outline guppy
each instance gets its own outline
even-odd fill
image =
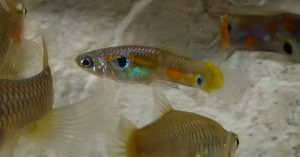
[[[132,45],[122,46],[112,47],[90,51],[76,57],[77,64],[83,69],[95,75],[102,77],[106,77],[115,80],[144,83],[148,84],[158,80],[168,81],[194,87],[199,87],[207,92],[211,92],[217,90],[223,86],[223,75],[220,69],[215,64],[210,61],[197,61],[187,57],[176,55],[165,49]]]
[[[300,23],[300,16],[293,14],[285,14],[265,15],[261,16],[247,15],[236,15],[228,16],[226,15],[221,17],[221,28],[222,48],[229,48],[233,50],[239,49],[250,50],[268,51],[286,55],[292,59],[296,61],[300,60]]]
[[[73,144],[69,141],[75,140],[77,144],[81,142],[79,139],[86,136],[83,130],[90,130],[92,126],[87,125],[91,119],[91,112],[96,108],[83,101],[77,104],[65,107],[53,108],[53,101],[54,97],[53,92],[53,82],[50,68],[48,62],[48,55],[45,41],[43,39],[43,48],[44,52],[43,63],[43,69],[41,72],[34,76],[22,79],[0,79],[0,156],[4,156],[8,157],[12,155],[14,145],[19,136],[25,136],[36,142],[40,142],[39,144],[48,148],[61,151],[64,148],[65,144],[69,145]],[[21,52],[24,53],[28,53],[32,54],[40,48],[38,47],[32,47],[31,52]],[[36,61],[35,56],[32,56],[32,61]],[[2,73],[2,69],[0,69],[0,75],[6,75]]]
[[[156,108],[161,115],[158,119],[141,128],[137,128],[129,121],[124,118],[121,119],[119,129],[118,135],[108,146],[110,153],[113,157],[121,156],[126,157],[232,157],[239,146],[239,140],[237,134],[226,130],[217,122],[209,118],[193,113],[173,109],[165,96],[157,92],[155,97],[158,107]]]
[[[2,63],[6,60],[8,60],[12,61],[12,60],[8,58],[13,56],[8,56],[7,54],[11,53],[15,54],[15,52],[9,52],[9,50],[12,51],[20,52],[21,42],[21,38],[23,33],[24,17],[26,13],[26,9],[22,0],[0,0],[1,7],[0,10],[0,67],[4,64],[9,64],[7,63]],[[17,54],[12,57],[18,57],[21,56]],[[15,58],[15,64],[18,64],[18,62]],[[11,71],[12,74],[16,73],[15,71]]]

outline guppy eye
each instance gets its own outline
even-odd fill
[[[200,74],[198,77],[197,75],[196,81],[199,86],[201,86],[204,82],[204,80],[202,76]]]
[[[239,139],[237,137],[236,140],[237,148],[239,145]]]
[[[17,3],[16,5],[16,9],[21,12],[25,15],[26,15],[27,11],[27,9],[25,8],[23,3]]]
[[[82,64],[85,68],[89,68],[93,66],[93,63],[92,58],[88,57],[84,57],[83,59],[82,57],[80,64],[81,62],[81,66]]]
[[[291,55],[293,53],[293,49],[291,44],[289,42],[285,41],[282,48],[283,48],[283,50],[287,53],[285,54]]]
[[[120,67],[123,68],[128,66],[130,62],[126,57],[122,56],[119,58],[117,58],[117,62]]]
[[[232,25],[229,23],[227,27],[228,32],[231,32],[232,28]]]
[[[23,10],[23,14],[26,15],[27,13],[27,9],[25,7]]]

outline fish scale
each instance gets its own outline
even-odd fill
[[[160,120],[134,132],[135,140],[137,144],[137,149],[136,151],[142,153],[137,156],[147,156],[152,157],[156,150],[160,150],[163,148],[167,150],[172,149],[175,153],[177,147],[183,149],[192,149],[191,152],[184,152],[196,156],[197,152],[205,152],[205,150],[209,150],[206,155],[205,154],[199,154],[202,156],[208,156],[219,153],[220,149],[221,151],[224,146],[220,143],[226,143],[228,135],[227,131],[219,125],[210,125],[211,121],[207,121],[200,119],[204,117],[196,117],[200,115],[190,115],[190,113],[179,111],[174,110],[162,117]],[[169,154],[159,154],[167,157],[174,155],[173,152]],[[151,135],[155,135],[155,134],[160,135],[155,141]],[[173,123],[169,122],[173,121]],[[222,131],[215,131],[220,130]],[[153,155],[146,155],[151,154]]]
[[[53,103],[53,85],[51,72],[49,67],[37,75],[30,78],[19,80],[0,80],[0,109],[1,113],[0,118],[1,126],[0,124],[0,129],[5,130],[8,128],[19,128],[29,124],[30,123],[37,120],[46,114],[51,110]],[[37,86],[33,86],[34,83]],[[33,94],[35,91],[36,95]]]

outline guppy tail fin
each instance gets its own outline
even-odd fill
[[[71,105],[57,108],[55,108],[46,116],[27,128],[25,136],[32,140],[46,149],[53,150],[59,154],[67,154],[73,156],[79,156],[94,148],[99,129],[102,125],[100,122],[102,114],[98,112],[101,111],[98,104],[94,103],[99,99],[95,96],[91,97],[93,98],[88,97],[88,98],[76,104]]]
[[[124,117],[123,117],[120,119],[118,131],[113,137],[115,138],[107,141],[110,141],[107,145],[109,152],[110,157],[136,157],[135,146],[134,133],[136,130],[137,129],[135,125],[127,119]]]
[[[224,81],[223,78],[223,73],[218,66],[216,66],[213,62],[209,61],[205,61],[203,65],[201,67],[199,71],[203,71],[202,72],[205,78],[205,82],[202,86],[201,88],[205,91],[209,93],[219,90],[221,88],[223,88]],[[202,73],[200,72],[199,72],[200,74]]]
[[[228,63],[222,63],[220,66],[221,69],[224,75],[224,86],[219,90],[214,93],[215,96],[220,99],[226,102],[227,103],[237,103],[245,93],[247,89],[249,89],[251,85],[251,83],[250,82],[242,72],[238,70],[232,69]]]

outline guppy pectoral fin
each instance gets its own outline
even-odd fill
[[[28,132],[24,136],[37,143],[41,146],[47,149],[53,150],[59,154],[67,154],[71,156],[78,156],[82,155],[88,151],[93,148],[96,141],[95,139],[98,135],[100,128],[103,124],[98,122],[103,118],[101,112],[100,114],[101,109],[99,104],[94,100],[99,99],[95,96],[86,99],[76,104],[71,105],[57,108],[53,109],[51,112],[28,128]],[[68,150],[73,150],[71,151],[65,152]]]
[[[155,81],[151,82],[150,86],[155,87],[155,88],[158,87],[163,87],[172,88],[179,89],[179,88],[178,84],[171,82],[160,80],[153,80]]]
[[[118,128],[118,133],[117,131],[115,135],[112,135],[112,139],[108,140],[107,147],[109,151],[109,155],[112,157],[125,157],[134,156],[135,152],[134,145],[135,145],[133,137],[134,137],[134,131],[137,129],[135,125],[126,118],[124,117],[123,116],[120,120]]]

